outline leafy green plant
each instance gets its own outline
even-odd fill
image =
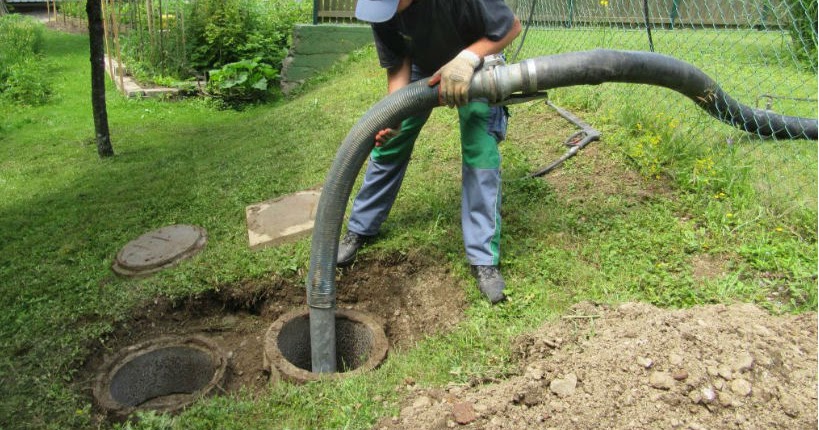
[[[154,20],[150,25],[146,17],[147,4],[142,0],[118,6],[118,14],[123,22],[130,22],[133,28],[121,37],[121,42],[126,64],[140,81],[158,83],[156,77],[172,78],[177,81],[183,81],[193,77],[204,75],[206,71],[251,58],[260,58],[262,62],[279,69],[286,54],[294,25],[299,22],[309,22],[313,3],[293,0],[200,0],[193,2],[168,1],[162,10],[157,9],[158,2],[153,3],[152,15]]]
[[[241,59],[236,51],[237,47],[244,45],[251,30],[250,14],[248,7],[249,2],[244,0],[203,0],[196,2],[192,9],[190,20],[190,32],[192,45],[191,62],[194,67],[201,69],[211,67],[218,67]]]
[[[220,69],[210,71],[210,79],[207,86],[208,92],[213,96],[221,99],[229,105],[236,106],[251,102],[267,100],[273,93],[273,87],[269,84],[277,78],[278,71],[268,64],[261,62],[261,57],[227,64]]]
[[[43,25],[29,17],[18,15],[5,15],[0,18],[0,97],[18,104],[31,105],[37,105],[44,104],[48,99],[52,91],[47,75],[47,66],[39,54],[43,45]]]
[[[15,14],[0,16],[0,69],[6,67],[11,64],[32,56],[40,52],[43,44],[43,36],[44,28],[42,24],[31,18],[26,16]]]
[[[5,70],[3,78],[0,82],[0,96],[5,99],[24,105],[41,105],[46,103],[49,99],[52,93],[52,89],[47,76],[47,65],[39,58],[31,57],[13,64]]]

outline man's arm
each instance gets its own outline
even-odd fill
[[[387,79],[388,95],[406,86],[410,83],[411,73],[411,61],[409,57],[405,57],[401,65],[393,68],[387,69]],[[375,146],[381,146],[389,140],[397,135],[400,130],[400,124],[383,129],[375,135]]]
[[[493,41],[485,37],[480,39],[469,46],[466,49],[475,54],[482,59],[488,55],[500,53],[504,49],[518,36],[521,31],[522,26],[518,18],[516,17],[510,29],[504,37],[497,41]]]
[[[499,53],[517,37],[521,30],[520,21],[515,17],[512,25],[509,30],[501,39],[494,41],[486,37],[481,38],[463,50],[452,60],[435,73],[429,83],[430,87],[440,82],[439,96],[441,103],[451,107],[465,105],[468,101],[468,91],[474,71],[481,63],[482,59],[487,55]]]
[[[411,61],[409,57],[405,57],[401,65],[393,68],[387,69],[387,73],[388,95],[399,89],[409,84],[411,75]]]

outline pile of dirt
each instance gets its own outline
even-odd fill
[[[547,323],[534,333],[521,336],[514,344],[514,354],[521,364],[518,374],[506,380],[487,385],[448,386],[444,391],[410,387],[399,416],[385,419],[375,425],[377,429],[419,429],[464,427],[494,429],[540,428],[605,429],[764,429],[817,429],[817,315],[813,312],[795,316],[773,316],[753,305],[744,304],[703,306],[685,310],[664,310],[645,304],[629,303],[614,307],[580,303],[559,320]]]

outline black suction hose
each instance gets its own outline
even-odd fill
[[[488,97],[493,102],[501,102],[521,91],[523,95],[534,94],[541,90],[578,85],[595,85],[607,82],[614,82],[648,84],[672,89],[686,96],[717,119],[751,133],[783,139],[804,139],[817,140],[817,119],[787,116],[749,107],[738,102],[725,93],[714,81],[699,69],[687,63],[662,54],[634,51],[594,50],[541,57],[525,60],[519,63],[475,74],[470,91],[472,97]],[[651,99],[645,103],[654,103]]]
[[[428,87],[428,79],[423,79],[399,90],[374,105],[351,130],[341,144],[323,187],[318,206],[312,238],[310,263],[307,282],[307,301],[310,308],[310,323],[312,372],[327,373],[336,372],[335,317],[336,298],[335,283],[335,272],[339,237],[344,214],[356,177],[373,147],[374,136],[377,132],[410,116],[438,106],[438,87]]]
[[[788,139],[817,139],[817,120],[785,116],[741,105],[723,92],[712,79],[690,64],[660,54],[624,51],[596,50],[536,58],[476,73],[470,89],[470,98],[485,98],[496,104],[521,96],[545,96],[542,90],[577,85],[593,85],[609,82],[641,83],[666,87],[682,93],[713,116],[748,132]],[[337,152],[321,194],[312,239],[310,264],[307,281],[307,301],[310,308],[310,332],[312,372],[331,373],[336,371],[335,309],[336,305],[335,273],[338,244],[344,213],[356,178],[373,146],[373,139],[377,132],[410,116],[438,106],[438,89],[429,87],[426,79],[414,83],[384,98],[370,109],[351,130]]]

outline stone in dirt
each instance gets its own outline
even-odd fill
[[[648,369],[652,367],[654,363],[650,358],[642,357],[638,357],[636,360],[637,364],[646,369]]]
[[[573,395],[576,389],[577,382],[577,378],[574,373],[570,373],[561,379],[557,379],[553,380],[550,384],[550,391],[557,395],[561,397],[567,397]]]
[[[478,418],[471,403],[464,402],[460,402],[453,405],[452,411],[455,421],[459,424],[463,425],[471,423]]]
[[[736,379],[731,382],[730,386],[732,392],[740,396],[747,396],[751,394],[752,388],[751,384],[747,380],[741,379]]]
[[[748,352],[744,352],[737,356],[732,365],[732,369],[736,372],[744,372],[752,369],[754,363],[754,359]]]
[[[684,369],[679,369],[681,370],[674,371],[671,375],[673,379],[678,381],[682,381],[687,379],[689,375],[687,371]]]
[[[431,406],[432,402],[432,401],[429,397],[425,396],[420,396],[414,401],[412,406],[416,409],[420,409],[425,408]]]
[[[664,390],[669,390],[673,387],[675,382],[674,378],[667,372],[655,371],[650,374],[649,381],[650,385],[654,388]]]

